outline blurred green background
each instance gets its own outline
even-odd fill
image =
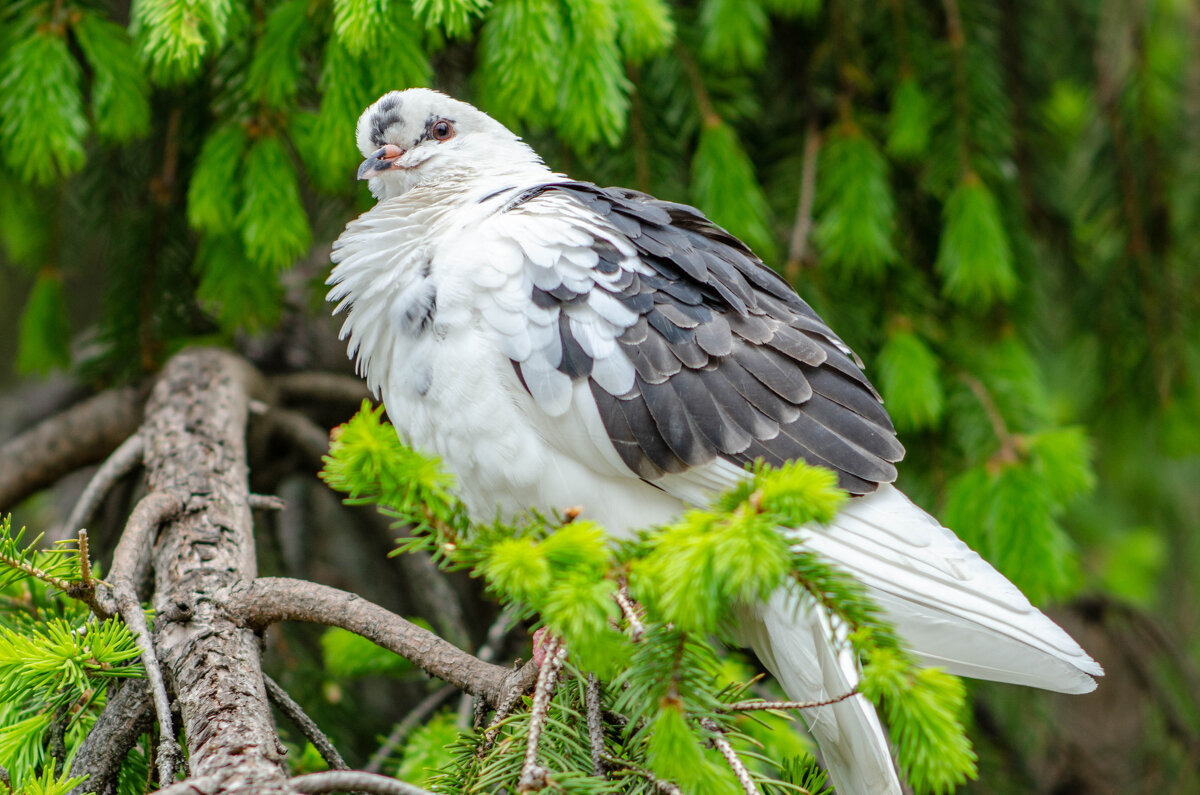
[[[867,363],[909,451],[899,483],[1059,618],[1110,671],[1096,695],[1066,699],[1008,687],[977,686],[972,733],[981,755],[981,778],[968,792],[1200,792],[1200,592],[1200,5],[1186,0],[888,0],[414,0],[7,0],[0,8],[0,440],[98,389],[151,375],[171,353],[192,342],[232,346],[267,371],[350,370],[323,299],[330,241],[371,200],[355,177],[354,121],[385,90],[428,84],[473,102],[524,135],[556,171],[698,205],[779,269]],[[17,511],[17,522],[50,528],[70,510],[68,494],[39,496]],[[376,522],[377,539],[326,574],[379,567],[387,536]],[[282,489],[329,510],[310,473]],[[457,625],[478,641],[492,617],[467,606]],[[342,731],[366,748],[378,726],[345,718]],[[342,693],[322,690],[333,713]]]

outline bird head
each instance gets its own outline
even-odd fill
[[[537,154],[503,125],[471,105],[429,89],[414,88],[387,93],[365,110],[359,120],[356,133],[357,146],[365,158],[358,171],[358,179],[369,179],[372,193],[380,199],[398,196],[420,185],[442,182],[449,178],[468,178],[507,172],[522,168],[545,168]]]

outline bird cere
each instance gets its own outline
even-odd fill
[[[430,89],[390,92],[366,110],[357,127],[357,144],[365,159],[358,171],[379,203],[348,226],[334,246],[329,298],[346,318],[342,330],[352,357],[406,442],[442,458],[472,516],[482,521],[574,506],[617,536],[674,518],[747,477],[746,465],[760,459],[774,466],[797,459],[829,469],[853,498],[827,526],[779,529],[861,581],[916,657],[951,673],[1072,693],[1090,692],[1102,670],[1065,632],[1039,611],[1004,577],[893,485],[903,452],[883,404],[854,353],[789,286],[742,243],[692,208],[621,188],[604,188],[551,171],[519,137],[478,109]],[[746,605],[741,637],[796,701],[821,701],[853,690],[858,674],[843,631],[818,604],[780,591],[762,604]],[[804,713],[841,795],[902,792],[880,720],[867,700],[854,696]]]

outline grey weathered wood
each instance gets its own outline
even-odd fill
[[[191,777],[220,776],[222,792],[289,792],[280,746],[269,708],[260,663],[260,642],[253,631],[237,624],[222,608],[231,590],[255,579],[256,565],[249,498],[245,434],[250,400],[262,391],[261,378],[243,360],[223,351],[197,349],[176,356],[167,364],[148,401],[144,426],[146,478],[151,491],[168,491],[184,498],[185,512],[162,528],[154,551],[156,628],[156,645],[179,707],[189,753]]]

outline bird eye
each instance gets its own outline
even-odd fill
[[[455,133],[454,128],[451,123],[445,120],[441,120],[432,126],[432,136],[439,141],[445,141],[451,139]]]

